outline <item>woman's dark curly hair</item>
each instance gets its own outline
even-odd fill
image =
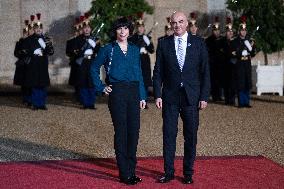
[[[129,30],[129,35],[132,35],[134,28],[133,24],[132,24],[131,20],[130,20],[125,17],[120,17],[122,18],[118,18],[117,21],[116,19],[112,25],[111,31],[110,34],[112,40],[116,40],[116,30],[121,27],[125,27],[126,26]]]

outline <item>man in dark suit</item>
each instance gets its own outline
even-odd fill
[[[199,122],[199,109],[206,108],[210,90],[210,77],[206,45],[205,46],[204,40],[196,35],[192,35],[187,32],[188,21],[184,13],[180,12],[175,12],[171,17],[171,24],[174,30],[174,34],[158,42],[156,61],[153,78],[154,92],[157,107],[162,108],[163,122],[163,146],[164,168],[165,174],[159,180],[160,183],[166,183],[174,179],[174,162],[176,147],[176,140],[179,113],[183,121],[184,149],[183,174],[184,174],[183,184],[192,184],[193,166],[196,154],[197,133]],[[161,86],[163,87],[161,94]]]

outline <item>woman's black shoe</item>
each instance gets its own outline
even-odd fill
[[[125,184],[128,185],[134,185],[138,183],[135,179],[132,178],[134,177],[129,177],[125,179],[122,179],[121,177],[120,182]]]
[[[137,182],[142,182],[142,179],[139,177],[135,175],[131,177],[131,178]]]

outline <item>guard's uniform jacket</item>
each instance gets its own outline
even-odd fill
[[[74,47],[72,55],[75,59],[75,64],[77,64],[78,68],[78,70],[76,70],[76,77],[75,75],[76,81],[75,79],[74,85],[81,88],[81,87],[85,88],[94,87],[90,75],[90,65],[91,63],[94,59],[101,45],[97,45],[93,48],[86,40],[90,38],[97,42],[97,39],[91,36],[88,36],[80,35],[75,39],[74,43]],[[84,53],[87,49],[91,49],[93,50],[93,54],[88,56],[84,55]]]
[[[54,49],[51,43],[46,43],[47,44],[44,50],[38,42],[39,38],[41,38],[46,42],[46,38],[42,35],[38,35],[34,34],[30,36],[26,38],[25,42],[24,47],[27,51],[28,56],[30,57],[30,61],[27,65],[26,68],[27,66],[25,77],[25,86],[32,87],[45,87],[50,85],[50,82],[48,70],[48,56],[53,55],[54,53]],[[35,55],[34,52],[37,49],[41,49],[42,53],[42,55]]]

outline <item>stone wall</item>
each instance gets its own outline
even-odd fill
[[[0,82],[10,82],[11,78],[13,74],[14,66],[15,59],[13,55],[14,48],[16,41],[20,36],[21,30],[21,20],[20,22],[21,14],[21,7],[19,1],[15,0],[3,0],[5,1],[0,1],[0,34],[1,32],[0,39]]]

